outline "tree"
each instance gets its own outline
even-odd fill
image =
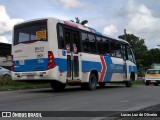
[[[160,63],[160,49],[156,48],[155,49],[151,49],[149,50],[145,59],[147,63],[151,65],[151,64],[156,63]]]

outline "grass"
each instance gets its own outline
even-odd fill
[[[12,81],[10,77],[4,79],[2,78],[0,78],[0,91],[3,91],[16,90],[31,89],[41,88],[45,88],[50,87],[50,84],[48,83],[39,83],[35,82],[37,83],[32,83],[20,82]]]
[[[137,81],[133,81],[132,84],[135,85],[144,85],[144,82],[141,80],[135,80]]]
[[[50,87],[50,84],[48,83],[39,83],[35,82],[37,83],[33,82],[35,83],[31,82],[33,83],[20,82],[12,81],[10,77],[6,77],[8,78],[0,78],[0,91],[16,90],[31,89],[42,88],[46,88]],[[132,84],[135,85],[144,85],[143,81],[141,80],[135,80],[137,81],[133,81]],[[117,85],[119,84],[114,84]]]

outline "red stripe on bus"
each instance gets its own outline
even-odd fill
[[[102,71],[100,77],[99,82],[103,82],[104,81],[104,77],[106,72],[106,66],[105,61],[103,56],[100,56],[100,58],[102,66]]]
[[[64,24],[68,25],[72,27],[78,28],[79,27],[75,24],[65,21],[64,20]]]

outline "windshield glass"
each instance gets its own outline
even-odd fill
[[[148,69],[147,74],[160,74],[160,70],[149,70]]]
[[[44,21],[36,21],[22,24],[18,25],[17,24],[14,28],[14,45],[16,45],[20,43],[30,42],[39,41],[46,41],[47,39],[47,21],[45,20],[46,21],[42,20]]]

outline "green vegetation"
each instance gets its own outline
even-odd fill
[[[0,91],[15,90],[31,89],[41,88],[45,88],[50,87],[50,84],[48,83],[37,83],[33,82],[35,83],[31,82],[33,83],[20,82],[12,81],[10,77],[4,79],[0,78]]]
[[[141,80],[135,80],[137,81],[133,81],[132,84],[135,85],[144,85],[144,82]]]

